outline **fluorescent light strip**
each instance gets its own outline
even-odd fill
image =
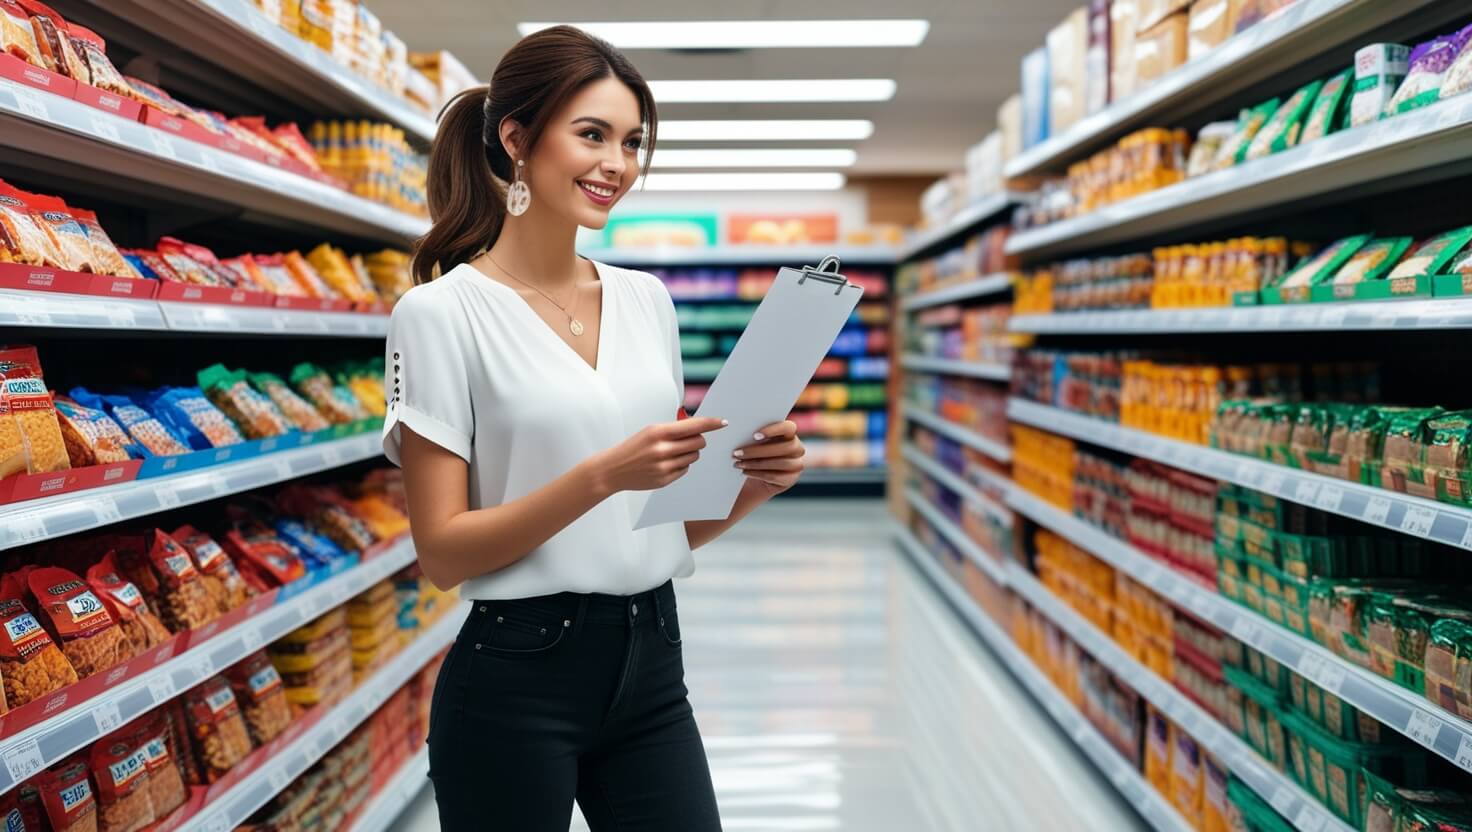
[[[790,141],[823,140],[829,141],[864,140],[872,135],[874,128],[873,121],[859,119],[830,119],[826,120],[660,120],[657,137],[661,143],[668,141]]]
[[[888,100],[894,96],[897,84],[891,79],[834,79],[748,80],[712,80],[652,81],[649,85],[658,103],[739,102],[843,102]]]
[[[622,49],[719,49],[861,47],[917,47],[926,38],[930,23],[922,19],[893,19],[849,20],[742,20],[578,22],[571,25],[602,38]],[[546,22],[523,22],[517,26],[522,36],[559,24]]]
[[[823,149],[659,149],[653,155],[653,168],[729,168],[850,167],[856,162],[857,154],[854,150],[841,148]]]
[[[644,178],[643,189],[653,191],[782,191],[839,190],[846,184],[844,174],[833,172],[816,173],[651,173]]]

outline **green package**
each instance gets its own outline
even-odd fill
[[[1413,242],[1411,237],[1378,238],[1366,244],[1354,253],[1334,275],[1332,282],[1336,285],[1347,285],[1378,280],[1393,268]]]
[[[1300,144],[1320,138],[1341,128],[1342,114],[1347,108],[1348,97],[1346,93],[1353,83],[1354,69],[1351,67],[1325,81],[1316,98],[1306,119],[1299,137]]]
[[[1423,241],[1390,272],[1388,278],[1393,280],[1400,278],[1442,274],[1447,265],[1472,239],[1472,226],[1467,226],[1436,235]]]
[[[1278,108],[1280,100],[1275,98],[1254,107],[1240,111],[1235,133],[1224,142],[1216,158],[1214,169],[1221,170],[1242,162],[1248,147],[1266,122],[1271,118]]]
[[[1307,259],[1286,275],[1278,285],[1283,288],[1307,287],[1317,285],[1338,271],[1340,267],[1362,247],[1373,238],[1373,234],[1362,234],[1341,239],[1332,243],[1317,254]]]
[[[1250,143],[1244,156],[1245,160],[1254,160],[1295,146],[1303,122],[1323,85],[1322,81],[1315,80],[1296,90],[1273,114],[1257,133]]]

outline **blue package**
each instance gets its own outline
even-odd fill
[[[198,387],[166,387],[149,394],[147,406],[154,414],[187,440],[191,447],[198,451],[244,443],[245,439],[233,422],[208,399]]]
[[[1033,147],[1050,137],[1050,77],[1047,47],[1040,47],[1023,57],[1021,64],[1022,142],[1024,149]]]
[[[154,455],[165,456],[180,455],[190,452],[190,446],[168,426],[128,396],[120,395],[99,395],[77,386],[67,393],[81,405],[102,410],[112,417],[136,441]]]
[[[317,533],[296,519],[281,518],[274,520],[273,527],[284,540],[296,548],[309,569],[326,567],[349,556],[347,552],[326,536]]]
[[[138,272],[140,276],[146,279],[159,280],[159,276],[150,268],[144,259],[135,254],[127,252],[120,252],[126,261]]]

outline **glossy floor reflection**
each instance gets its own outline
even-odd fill
[[[788,832],[815,830],[977,832],[984,830],[1135,830],[1144,826],[947,606],[889,538],[885,506],[878,500],[786,500],[766,507],[724,538],[698,552],[698,574],[677,584],[691,697],[706,741],[725,829]],[[438,828],[428,789],[393,828],[416,832]],[[572,830],[588,829],[577,816]]]

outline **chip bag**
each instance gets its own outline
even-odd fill
[[[98,274],[107,274],[119,277],[136,279],[141,277],[128,261],[124,258],[104,229],[100,226],[95,212],[88,210],[71,209],[72,215],[85,232],[92,254],[92,259]]]
[[[220,779],[252,751],[252,743],[236,698],[228,682],[220,676],[215,676],[185,694],[185,713],[197,762],[206,782],[212,783]]]
[[[170,237],[161,237],[156,244],[156,252],[184,282],[197,285],[230,288],[237,288],[238,277],[223,266],[209,249]]]
[[[201,627],[218,617],[219,611],[209,594],[189,552],[162,530],[153,530],[145,534],[120,538],[117,561],[125,576],[140,588],[167,628],[174,633]]]
[[[229,554],[208,534],[188,524],[173,531],[171,536],[189,551],[208,591],[221,613],[225,613],[244,604],[256,594],[240,574]]]
[[[310,403],[293,390],[278,376],[267,373],[251,373],[246,376],[253,387],[271,400],[288,420],[296,430],[306,432],[312,432],[329,428],[330,424]]]
[[[43,380],[37,352],[34,347],[22,346],[0,350],[0,478],[22,473],[44,473],[66,470],[71,466],[51,396]]]
[[[386,414],[386,396],[383,384],[384,371],[381,366],[375,367],[362,363],[353,363],[339,368],[336,374],[337,385],[347,387],[365,411],[371,416],[382,417]]]
[[[246,439],[227,415],[223,412],[197,387],[173,387],[158,391],[147,403],[149,411],[165,422],[195,450],[224,447],[243,443]]]
[[[14,575],[6,575],[0,582],[0,678],[3,682],[5,701],[11,710],[77,681],[77,673],[36,617],[26,606],[26,589]]]
[[[73,216],[64,201],[59,198],[32,194],[25,199],[37,223],[51,238],[64,260],[64,268],[75,272],[102,273],[94,261],[92,248],[86,232]]]
[[[55,765],[36,776],[36,785],[52,832],[94,832],[98,829],[96,800],[92,789],[89,769],[86,760],[86,755],[83,751]]]
[[[135,653],[141,653],[170,639],[172,635],[149,605],[141,590],[133,583],[123,577],[114,552],[110,552],[86,571],[88,584],[108,608],[133,646]]]
[[[81,83],[90,83],[90,73],[85,62],[77,53],[71,41],[67,22],[47,6],[33,0],[16,0],[17,4],[31,15],[30,22],[40,54],[43,67],[59,74],[72,78]]]
[[[161,820],[187,801],[188,795],[180,767],[176,762],[178,758],[177,746],[172,735],[171,723],[166,713],[155,710],[134,724],[134,731],[145,751],[148,774],[148,789],[156,817]]]
[[[11,0],[0,0],[0,50],[36,67],[45,67],[39,46],[36,42],[33,27],[26,12]]]
[[[127,397],[120,395],[97,395],[79,386],[68,392],[71,398],[85,406],[104,410],[142,447],[150,454],[165,456],[185,454],[190,451],[189,446],[158,419]]]
[[[135,655],[134,646],[104,603],[85,581],[69,570],[58,567],[38,567],[27,574],[27,585],[37,604],[37,613],[47,631],[58,644],[79,678],[85,678],[126,661]]]
[[[94,742],[90,748],[89,759],[97,789],[98,820],[97,825],[98,832],[137,832],[155,821],[157,817],[149,784],[148,752],[144,742],[136,733],[136,726],[130,725]]]
[[[252,519],[236,521],[233,527],[223,538],[222,544],[232,556],[242,576],[262,589],[280,586],[293,582],[306,574],[305,564],[293,546],[282,538],[272,529]]]
[[[356,302],[370,301],[377,297],[370,287],[366,288],[352,268],[345,254],[340,250],[327,243],[322,243],[308,253],[307,260],[325,282],[343,297]]]
[[[314,364],[302,363],[293,369],[290,375],[291,385],[332,424],[343,424],[366,418],[368,414],[349,389],[335,383],[326,372]]]
[[[250,386],[244,371],[232,371],[217,363],[198,372],[197,377],[200,387],[208,398],[235,422],[250,440],[278,436],[292,431],[293,427],[271,399]]]
[[[146,456],[147,452],[124,431],[114,420],[101,410],[85,407],[64,395],[53,395],[59,425],[71,466],[75,468],[99,464],[112,464]]]
[[[253,741],[258,745],[264,745],[283,733],[291,725],[292,713],[286,698],[281,677],[264,651],[257,651],[224,671],[238,702]]]
[[[283,268],[263,268],[262,263],[266,258],[248,254],[221,261],[222,266],[234,272],[242,285],[254,286],[267,293],[283,296],[305,297],[305,293]]]
[[[337,298],[341,296],[337,291],[327,284],[306,259],[298,252],[294,251],[282,255],[283,265],[291,276],[302,288],[308,296],[316,298]]]
[[[136,100],[138,96],[126,82],[107,56],[105,50],[105,41],[94,32],[74,23],[69,23],[68,28],[74,50],[86,64],[91,85],[100,89]]]
[[[65,257],[47,232],[32,214],[27,198],[29,194],[0,181],[0,262],[12,262],[63,269],[67,268]],[[0,10],[0,22],[4,21],[4,13]]]

